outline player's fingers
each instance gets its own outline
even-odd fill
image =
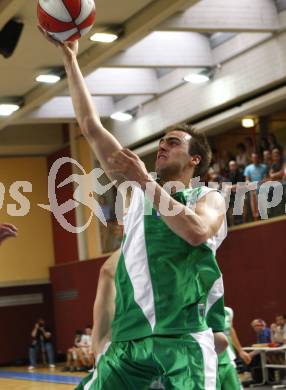
[[[9,236],[14,237],[18,234],[17,233],[9,228],[6,228],[2,229],[0,236],[3,237],[7,237]]]
[[[9,228],[15,232],[19,231],[18,230],[14,225],[6,223],[4,223],[0,226],[3,226]]]
[[[62,45],[61,42],[60,42],[55,39],[50,35],[39,25],[37,26],[42,35],[50,42],[56,46],[58,47]]]

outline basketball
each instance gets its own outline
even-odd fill
[[[68,41],[73,41],[78,39],[82,36],[90,31],[94,22],[96,15],[95,0],[38,0],[37,11],[38,21],[41,27],[45,30],[55,39],[61,42]]]

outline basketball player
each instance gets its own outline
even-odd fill
[[[239,390],[242,388],[238,374],[236,369],[236,365],[234,361],[236,357],[234,351],[236,349],[239,355],[244,361],[248,365],[251,361],[251,355],[244,351],[242,348],[236,332],[233,326],[233,311],[230,307],[225,307],[225,333],[228,339],[229,345],[226,351],[219,355],[219,376],[222,390]]]
[[[0,244],[1,244],[8,238],[12,237],[16,237],[17,235],[17,229],[14,225],[5,223],[1,224],[0,225]]]
[[[114,282],[116,269],[120,256],[120,250],[118,250],[109,257],[101,268],[98,283],[96,297],[94,304],[93,317],[92,348],[97,361],[99,360],[102,352],[111,339],[111,326],[114,315],[115,305],[114,306],[115,298],[115,284]],[[215,349],[218,354],[222,353],[228,345],[225,338],[222,333],[218,332],[214,334]],[[233,343],[240,354],[240,356],[246,361],[249,355],[243,351],[236,335],[237,342]],[[163,378],[159,378],[158,380],[153,382],[150,389],[164,389]],[[229,317],[226,315],[226,326],[228,329]],[[248,356],[242,356],[240,352],[244,353]],[[231,387],[227,388],[223,389],[231,390]]]
[[[78,43],[54,43],[61,49],[77,120],[83,133],[110,179],[117,180],[117,185],[125,181],[134,182],[130,206],[124,224],[124,239],[115,279],[116,291],[115,314],[112,324],[112,342],[106,346],[92,378],[84,381],[78,388],[86,390],[105,389],[147,389],[153,380],[163,375],[166,379],[165,388],[208,390],[216,389],[217,380],[216,371],[217,361],[212,332],[207,325],[207,317],[213,312],[218,315],[211,315],[214,330],[223,330],[224,322],[223,305],[223,287],[221,274],[214,256],[216,250],[226,235],[224,198],[216,191],[205,187],[190,188],[191,179],[195,176],[203,176],[208,168],[211,155],[209,146],[203,136],[196,134],[187,126],[176,126],[161,139],[158,150],[156,170],[160,179],[159,184],[149,175],[143,162],[132,152],[123,148],[115,138],[103,127],[86,86],[77,61]],[[163,187],[167,182],[180,182],[180,191],[174,190],[175,184],[171,185],[171,195]],[[175,215],[167,210],[176,210]],[[45,32],[48,40],[53,41]]]

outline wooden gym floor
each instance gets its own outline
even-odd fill
[[[71,384],[51,383],[44,381],[38,381],[36,373],[41,375],[39,376],[44,376],[52,380],[56,380],[58,376],[66,378],[68,382],[70,376],[74,379],[76,376],[80,379],[84,377],[86,373],[81,374],[75,373],[65,373],[61,372],[61,366],[59,369],[51,370],[44,368],[40,368],[34,371],[36,377],[32,378],[29,372],[26,367],[10,367],[8,368],[1,368],[0,371],[0,390],[65,390],[71,390],[75,389],[76,384]],[[29,375],[30,379],[24,379],[6,378],[1,376],[6,373],[17,376],[22,376]]]

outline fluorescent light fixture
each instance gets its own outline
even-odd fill
[[[0,104],[0,116],[8,116],[12,114],[12,113],[16,111],[20,108],[19,105],[13,104]]]
[[[202,84],[207,82],[210,81],[210,77],[209,76],[204,74],[199,74],[193,73],[184,77],[184,81],[189,82],[195,84]]]
[[[115,120],[123,122],[131,120],[133,118],[131,114],[121,112],[117,112],[113,114],[110,117]]]
[[[90,38],[91,41],[107,43],[111,43],[118,39],[118,37],[116,34],[108,33],[94,33]]]
[[[56,75],[48,74],[44,75],[39,75],[36,79],[37,82],[52,84],[57,83],[60,79],[60,77]]]
[[[241,124],[242,122],[242,126],[245,128],[253,128],[255,125],[255,120],[252,118],[243,118]]]

